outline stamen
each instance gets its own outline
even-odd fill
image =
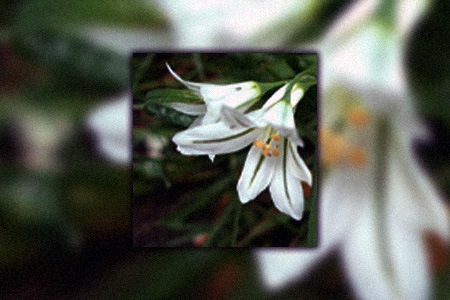
[[[322,128],[320,137],[321,147],[321,159],[323,163],[327,166],[334,166],[338,164],[341,160],[344,152],[346,148],[346,140],[341,135],[334,133],[330,131],[325,128]]]
[[[262,151],[262,155],[268,157],[266,156],[270,156],[270,149],[265,149]]]
[[[266,150],[270,151],[272,148],[270,144],[265,144],[263,147],[264,150]]]
[[[357,167],[359,168],[364,166],[367,162],[367,151],[365,148],[361,147],[352,147],[348,152],[348,156],[347,158],[349,162],[352,166]]]
[[[273,134],[271,138],[275,141],[279,141],[280,139],[280,138],[279,134]]]
[[[264,142],[260,140],[255,140],[253,144],[254,144],[255,147],[260,149],[263,148],[264,144]]]
[[[276,148],[272,150],[272,155],[276,157],[278,157],[280,153],[279,149]]]
[[[361,128],[366,126],[369,122],[369,114],[367,110],[360,106],[354,106],[348,111],[347,116],[347,122],[352,126]]]

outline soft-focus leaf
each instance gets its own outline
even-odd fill
[[[160,120],[168,123],[173,125],[187,127],[194,121],[195,117],[190,116],[177,111],[172,108],[147,102],[145,106],[144,105],[144,110],[147,114]]]
[[[23,1],[17,16],[18,21],[23,27],[46,26],[54,28],[95,24],[103,24],[121,26],[159,27],[168,25],[168,21],[162,12],[153,2],[138,0],[127,1],[119,0],[68,0],[64,1],[52,0],[30,0]]]
[[[145,98],[149,104],[154,103],[163,105],[168,104],[173,102],[182,103],[189,103],[191,104],[204,103],[200,97],[194,94],[187,89],[159,89],[148,92]]]
[[[412,90],[417,93],[419,97],[415,97],[416,103],[422,114],[431,120],[435,120],[444,124],[447,131],[450,129],[450,50],[447,44],[450,37],[450,22],[448,22],[448,12],[450,8],[450,3],[447,1],[433,1],[430,12],[415,29],[409,40],[409,53],[407,57],[407,62]]]
[[[186,220],[193,214],[203,209],[214,201],[217,201],[220,195],[230,188],[232,184],[232,177],[225,177],[224,179],[218,180],[212,184],[197,192],[192,195],[193,201],[182,209],[177,211],[161,222],[174,223],[182,223]]]
[[[48,69],[55,75],[54,78],[57,82],[63,82],[67,87],[95,94],[115,93],[127,89],[129,84],[129,65],[127,57],[118,54],[108,49],[93,44],[75,35],[66,33],[61,31],[41,29],[26,31],[19,30],[14,32],[12,44],[15,50],[26,58]]]
[[[257,279],[256,271],[251,267],[252,263],[249,252],[239,252],[227,250],[216,251],[178,250],[165,249],[160,251],[146,251],[131,258],[120,265],[114,270],[92,284],[92,286],[81,298],[109,299],[114,298],[141,299],[230,299],[262,299],[264,295],[260,284]]]

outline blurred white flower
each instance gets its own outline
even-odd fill
[[[290,91],[287,84],[276,91],[260,109],[244,114],[233,108],[223,105],[221,108],[222,120],[212,124],[199,125],[176,134],[173,139],[181,153],[188,155],[214,155],[235,152],[253,143],[245,163],[237,188],[241,203],[246,203],[254,198],[268,186],[276,207],[282,212],[297,220],[301,219],[303,211],[303,190],[299,181],[302,180],[311,185],[312,181],[311,173],[297,152],[297,146],[303,146],[302,140],[298,137],[294,121],[294,108],[303,96],[304,92],[300,86],[293,84]],[[287,99],[286,95],[291,95]]]
[[[190,49],[197,48],[230,48],[240,46],[260,29],[281,19],[291,14],[294,7],[305,2],[311,2],[311,0],[304,0],[299,2],[298,0],[244,0],[237,3],[234,1],[210,0],[195,1],[189,0],[182,0],[172,1],[158,0],[157,2],[164,12],[171,20],[175,37],[175,46],[178,48],[186,48]]]
[[[426,232],[435,232],[448,243],[450,236],[450,227],[448,210],[426,174],[420,167],[412,150],[413,139],[425,136],[419,120],[413,109],[403,67],[404,46],[409,30],[399,24],[391,28],[374,19],[374,10],[378,7],[374,1],[360,1],[337,24],[323,40],[321,45],[323,97],[321,127],[321,158],[326,173],[321,185],[319,212],[319,246],[314,250],[258,250],[257,255],[264,283],[273,290],[305,276],[316,263],[333,250],[338,250],[354,293],[362,299],[427,299],[430,295],[430,275],[423,237]],[[349,22],[348,16],[355,17]],[[396,8],[404,10],[404,5]]]
[[[113,162],[121,164],[127,164],[131,162],[131,139],[130,135],[131,125],[131,111],[129,99],[127,94],[124,95],[109,102],[101,105],[91,111],[88,116],[86,121],[87,125],[94,133],[97,139],[97,147],[98,151]]]

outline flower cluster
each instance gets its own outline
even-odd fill
[[[186,104],[172,103],[172,108],[187,114],[199,116],[188,129],[178,133],[172,138],[177,146],[177,150],[186,155],[209,155],[210,159],[214,160],[215,155],[235,152],[251,145],[243,170],[237,185],[237,189],[240,201],[246,203],[253,199],[268,187],[275,205],[277,209],[298,221],[302,218],[304,207],[304,197],[301,181],[312,186],[312,174],[297,151],[298,146],[303,147],[304,143],[298,135],[294,118],[294,113],[298,104],[311,84],[311,77],[301,73],[291,81],[271,83],[259,83],[251,81],[225,85],[198,83],[183,80],[168,66],[169,70],[174,77],[193,92],[202,98],[204,102],[200,108],[198,104]],[[265,93],[274,88],[278,88],[259,109],[250,109]]]

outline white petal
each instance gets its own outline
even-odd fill
[[[393,270],[403,299],[428,299],[431,295],[431,280],[429,272],[428,259],[422,233],[402,224],[398,224],[394,216],[390,216],[390,232],[391,240],[389,245],[391,252]]]
[[[315,249],[277,249],[273,248],[259,249],[255,250],[259,271],[263,283],[268,290],[277,290],[285,287],[306,276],[309,272],[312,266],[321,258],[322,258],[328,249],[323,247]]]
[[[203,85],[200,90],[202,97],[207,104],[216,105],[226,105],[237,108],[243,105],[250,105],[254,102],[251,100],[256,100],[260,96],[261,92],[259,87],[257,83],[253,81],[246,81],[248,82],[234,83],[236,84],[214,85]]]
[[[274,160],[269,157],[265,157],[261,155],[261,149],[252,146],[249,152],[242,172],[238,182],[237,189],[241,203],[246,203],[251,200],[252,200],[268,186],[272,178],[274,166]]]
[[[284,96],[286,89],[288,84],[286,84],[281,87],[272,95],[269,98],[263,106],[263,108],[268,108],[275,104],[278,101]]]
[[[405,144],[406,141],[402,141],[399,133],[394,141],[396,142],[389,150],[388,161],[387,196],[390,200],[390,210],[395,214],[393,217],[400,220],[405,223],[410,227],[419,230],[431,230],[437,233],[448,242],[450,239],[450,220],[448,208],[444,203],[438,192],[431,182],[425,171],[420,168],[417,160],[414,159],[411,146]]]
[[[263,106],[263,108],[267,108],[272,106],[273,105],[278,101],[284,97],[288,84],[285,84],[276,91],[266,102]],[[304,95],[304,91],[303,90],[299,85],[295,84],[292,87],[291,91],[290,100],[290,105],[293,107],[297,105],[297,104],[301,99]]]
[[[177,145],[180,152],[187,155],[221,154],[235,152],[245,147],[254,141],[259,136],[261,132],[255,128],[231,129],[222,122],[205,125],[194,127],[178,133],[173,138],[173,140]]]
[[[303,190],[299,179],[288,172],[287,161],[287,147],[285,147],[288,141],[285,141],[284,145],[280,145],[280,156],[275,158],[277,161],[270,188],[272,199],[275,205],[280,211],[289,215],[296,220],[300,220],[302,217],[304,206],[304,201]]]
[[[206,106],[203,104],[196,104],[178,103],[174,102],[169,104],[170,107],[178,111],[189,115],[198,116],[206,113]]]
[[[201,96],[200,90],[201,88],[204,84],[197,83],[184,80],[177,74],[175,73],[169,65],[167,62],[166,65],[169,71],[175,78],[177,80],[188,88],[193,92],[198,95]]]
[[[297,135],[295,126],[293,110],[289,104],[284,101],[279,101],[279,102],[268,108],[263,116],[263,120],[269,124],[274,128],[280,132],[284,136]]]
[[[292,143],[288,142],[287,157],[287,161],[288,171],[291,175],[300,179],[304,181],[310,185],[311,187],[312,183],[312,176],[311,172],[303,160],[298,153],[296,147]]]
[[[131,121],[130,108],[130,104],[128,100],[128,96],[125,95],[106,104],[104,104],[94,109],[89,115],[87,121],[88,126],[93,130],[98,137],[98,147],[101,153],[114,162],[125,164],[131,162],[131,142],[129,126]]]
[[[298,84],[294,84],[291,91],[290,99],[290,103],[292,107],[295,107],[301,99],[302,99],[304,95],[304,91]]]
[[[305,278],[318,262],[341,242],[352,227],[354,220],[351,216],[359,216],[363,201],[360,201],[361,194],[359,190],[354,189],[352,184],[355,180],[359,180],[361,177],[350,169],[345,169],[341,170],[332,170],[324,180],[322,184],[321,196],[319,200],[318,210],[319,216],[319,238],[317,247],[313,249],[280,250],[262,249],[255,252],[263,283],[269,290],[276,290],[303,278]]]
[[[231,128],[236,128],[255,127],[255,123],[248,117],[243,113],[237,110],[232,108],[225,105],[221,107],[221,113],[222,121],[226,124]]]
[[[429,284],[429,280],[427,272],[426,259],[421,239],[421,235],[400,223],[391,215],[377,214],[376,202],[371,201],[354,221],[354,230],[349,234],[346,242],[342,244],[342,254],[347,272],[355,294],[362,299],[427,299]]]

